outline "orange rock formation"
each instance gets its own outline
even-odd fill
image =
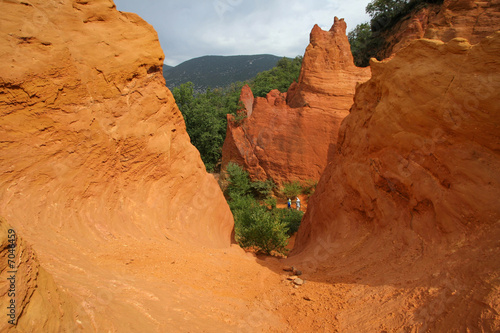
[[[130,317],[130,313],[140,311],[145,302],[137,299],[129,304],[117,305],[119,290],[113,290],[112,280],[118,281],[114,266],[102,266],[102,260],[134,245],[140,250],[140,244],[171,241],[204,245],[210,247],[230,247],[233,218],[216,181],[207,173],[196,149],[190,144],[182,116],[164,82],[161,71],[164,57],[154,29],[136,15],[118,12],[112,1],[57,1],[36,0],[28,2],[6,1],[0,3],[2,14],[0,60],[0,137],[0,215],[28,245],[29,252],[18,250],[18,286],[37,284],[39,288],[50,288],[40,294],[18,294],[18,331],[44,331],[43,327],[58,328],[51,331],[71,331],[77,323],[85,329],[108,330],[126,327],[129,323],[139,331],[146,318]],[[116,307],[108,311],[109,318],[98,314],[94,306],[99,303],[101,287]],[[31,248],[47,273],[37,274],[38,264],[30,264]],[[57,295],[61,290],[74,298],[66,307]],[[68,320],[47,315],[51,306]],[[10,301],[2,288],[1,308]],[[77,315],[70,308],[77,303],[83,310]],[[0,324],[1,332],[9,325],[3,318]],[[32,303],[21,305],[31,296]],[[1,277],[5,283],[5,269]],[[139,284],[128,284],[140,289]]]
[[[406,18],[401,20],[392,28],[381,35],[386,42],[378,56],[379,60],[390,56],[406,46],[414,39],[424,38],[437,39],[446,42],[456,37],[467,38],[471,44],[476,44],[493,32],[497,30],[500,25],[500,2],[492,0],[483,1],[465,0],[444,0],[443,4],[428,4],[423,8],[414,12]]]
[[[500,31],[473,47],[464,39],[456,38],[447,43],[424,39],[416,41],[389,60],[372,63],[372,79],[358,87],[350,115],[345,118],[340,129],[338,149],[326,169],[311,200],[296,239],[293,261],[316,272],[316,279],[337,284],[356,284],[350,290],[352,298],[348,309],[338,316],[340,331],[371,331],[378,323],[380,330],[391,331],[448,332],[452,331],[495,332],[500,329],[500,201],[500,104]]]
[[[339,149],[329,149],[334,156],[316,191],[297,240],[295,256],[287,260],[301,269],[305,284],[296,289],[287,278],[282,262],[274,258],[256,259],[229,245],[233,219],[214,180],[206,173],[196,150],[190,145],[181,116],[161,76],[162,55],[154,30],[136,15],[117,12],[111,0],[0,1],[2,15],[0,59],[0,309],[0,332],[277,332],[466,331],[499,331],[499,177],[499,34],[473,47],[463,40],[449,42],[418,41],[391,61],[374,64],[374,77],[359,88],[353,112],[341,126]],[[317,142],[335,142],[330,127],[304,127],[321,108],[322,98],[343,101],[344,96],[317,90],[320,82],[329,82],[320,71],[308,78],[303,71],[300,82],[285,95],[273,92],[265,99],[254,99],[249,90],[241,97],[252,119],[258,119],[259,108],[291,111],[285,118],[266,118],[276,124],[286,118],[298,133],[308,128]],[[265,130],[251,142],[257,154],[261,154],[255,142],[279,146]],[[16,303],[16,326],[8,323],[8,305]],[[293,158],[300,150],[287,147],[280,148]],[[316,40],[336,34],[317,31]],[[13,273],[15,296],[9,295]],[[316,149],[314,142],[297,147]],[[16,234],[15,248],[11,242],[12,229]],[[278,148],[275,157],[284,158]]]
[[[317,180],[324,168],[329,154],[334,151],[340,123],[348,113],[353,101],[354,90],[357,82],[369,79],[369,69],[355,68],[346,33],[346,23],[336,18],[330,31],[323,31],[317,25],[311,30],[310,43],[305,53],[298,83],[292,84],[286,94],[275,90],[271,91],[266,98],[254,97],[248,85],[242,89],[241,98],[248,117],[238,124],[229,115],[227,134],[223,149],[222,163],[224,168],[230,161],[238,163],[247,170],[252,178],[263,180],[271,177],[277,183],[295,180]]]

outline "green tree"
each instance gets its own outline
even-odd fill
[[[186,128],[192,143],[199,151],[207,170],[211,172],[215,171],[222,154],[222,146],[225,139],[226,133],[227,120],[226,115],[230,113],[234,113],[237,108],[242,83],[236,83],[226,89],[207,89],[206,93],[195,94],[193,82],[183,83],[180,87],[173,88],[173,94],[177,104],[185,120]]]
[[[239,98],[244,82],[236,82],[223,89],[208,89],[202,93],[195,93],[193,82],[187,82],[173,89],[173,95],[185,120],[186,128],[192,143],[199,151],[206,168],[210,172],[217,171],[222,153],[222,146],[226,135],[227,121],[226,114],[232,114],[241,122],[246,115],[242,112],[238,113],[241,108]],[[276,66],[269,71],[260,73],[250,84],[255,96],[264,96],[273,89],[278,89],[283,92],[287,90],[290,84],[299,77],[302,56],[294,59],[283,58],[279,60]]]
[[[356,26],[348,35],[355,64],[358,66],[364,67],[369,65],[369,59],[377,56],[386,44],[383,33],[392,27],[404,17],[413,11],[425,7],[429,3],[442,3],[444,0],[372,0],[366,7],[366,11],[371,17],[370,23],[363,23]]]
[[[287,198],[292,198],[297,197],[301,192],[302,194],[302,187],[299,181],[295,181],[293,182],[287,183],[283,183],[283,186],[281,190],[282,194]]]
[[[304,212],[294,209],[277,209],[273,211],[278,217],[278,218],[287,228],[287,234],[290,236],[297,232],[301,222]]]
[[[364,67],[369,65],[369,60],[372,55],[368,51],[371,44],[372,38],[372,33],[370,25],[367,23],[363,23],[357,25],[353,30],[348,33],[348,39],[351,47],[351,51],[354,59],[354,63],[358,66]]]
[[[235,231],[236,239],[241,246],[245,248],[252,247],[267,254],[275,253],[286,254],[286,247],[291,228],[295,232],[298,227],[302,216],[302,212],[292,213],[276,208],[276,199],[271,195],[274,184],[271,180],[251,182],[247,172],[235,163],[229,163],[227,169],[228,181],[228,185],[225,190],[225,194],[228,199],[228,203],[233,214],[235,222]]]
[[[252,81],[250,85],[254,96],[265,97],[272,89],[277,89],[281,92],[286,92],[291,84],[295,81],[298,81],[302,62],[302,57],[298,55],[295,59],[284,58],[280,59],[275,67],[270,70],[259,73]]]
[[[288,229],[284,222],[280,221],[279,217],[271,213],[264,206],[255,206],[245,211],[240,221],[240,227],[237,233],[241,245],[246,248],[251,247],[256,247],[266,254],[270,254],[274,251],[282,254],[286,253],[286,246],[288,242],[288,238],[287,233]]]
[[[383,15],[388,17],[392,17],[396,15],[403,10],[409,1],[407,0],[374,0],[368,4],[365,9],[367,14],[369,14],[371,18],[379,17]]]
[[[194,101],[194,85],[192,82],[188,82],[183,84],[179,87],[174,88],[172,93],[173,93],[176,103],[182,112],[183,109],[186,109],[190,108]]]
[[[238,165],[234,163],[230,162],[226,167],[226,171],[228,175],[229,183],[225,191],[226,195],[230,198],[249,196],[252,188],[248,172],[244,170]]]
[[[251,184],[252,194],[253,192],[254,197],[260,200],[263,200],[267,198],[271,195],[272,191],[275,186],[274,182],[269,179],[265,181],[253,181]]]

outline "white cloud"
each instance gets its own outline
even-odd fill
[[[345,18],[350,30],[358,24],[369,20],[364,10],[369,0],[351,0],[347,2],[318,0],[309,1],[297,0],[222,0],[203,1],[199,0],[174,1],[144,0],[114,0],[119,10],[135,12],[151,24],[156,30],[165,53],[167,64],[174,65],[186,60],[203,55],[226,55],[266,53],[292,57],[302,54],[307,46],[310,31],[315,23],[324,29],[330,29],[334,16]]]

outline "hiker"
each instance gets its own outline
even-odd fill
[[[291,209],[291,200],[292,199],[288,198],[287,205],[288,209]]]
[[[299,210],[300,210],[301,205],[300,204],[300,200],[298,196],[296,199],[296,209]]]

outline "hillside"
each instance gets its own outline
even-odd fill
[[[227,86],[234,82],[247,80],[253,78],[259,73],[273,68],[281,58],[273,55],[259,54],[261,55],[216,56],[205,56],[189,60],[171,68],[164,67],[163,75],[165,78],[167,87],[171,90],[183,83],[191,81],[194,85],[195,91],[204,91],[209,87],[214,88]]]

